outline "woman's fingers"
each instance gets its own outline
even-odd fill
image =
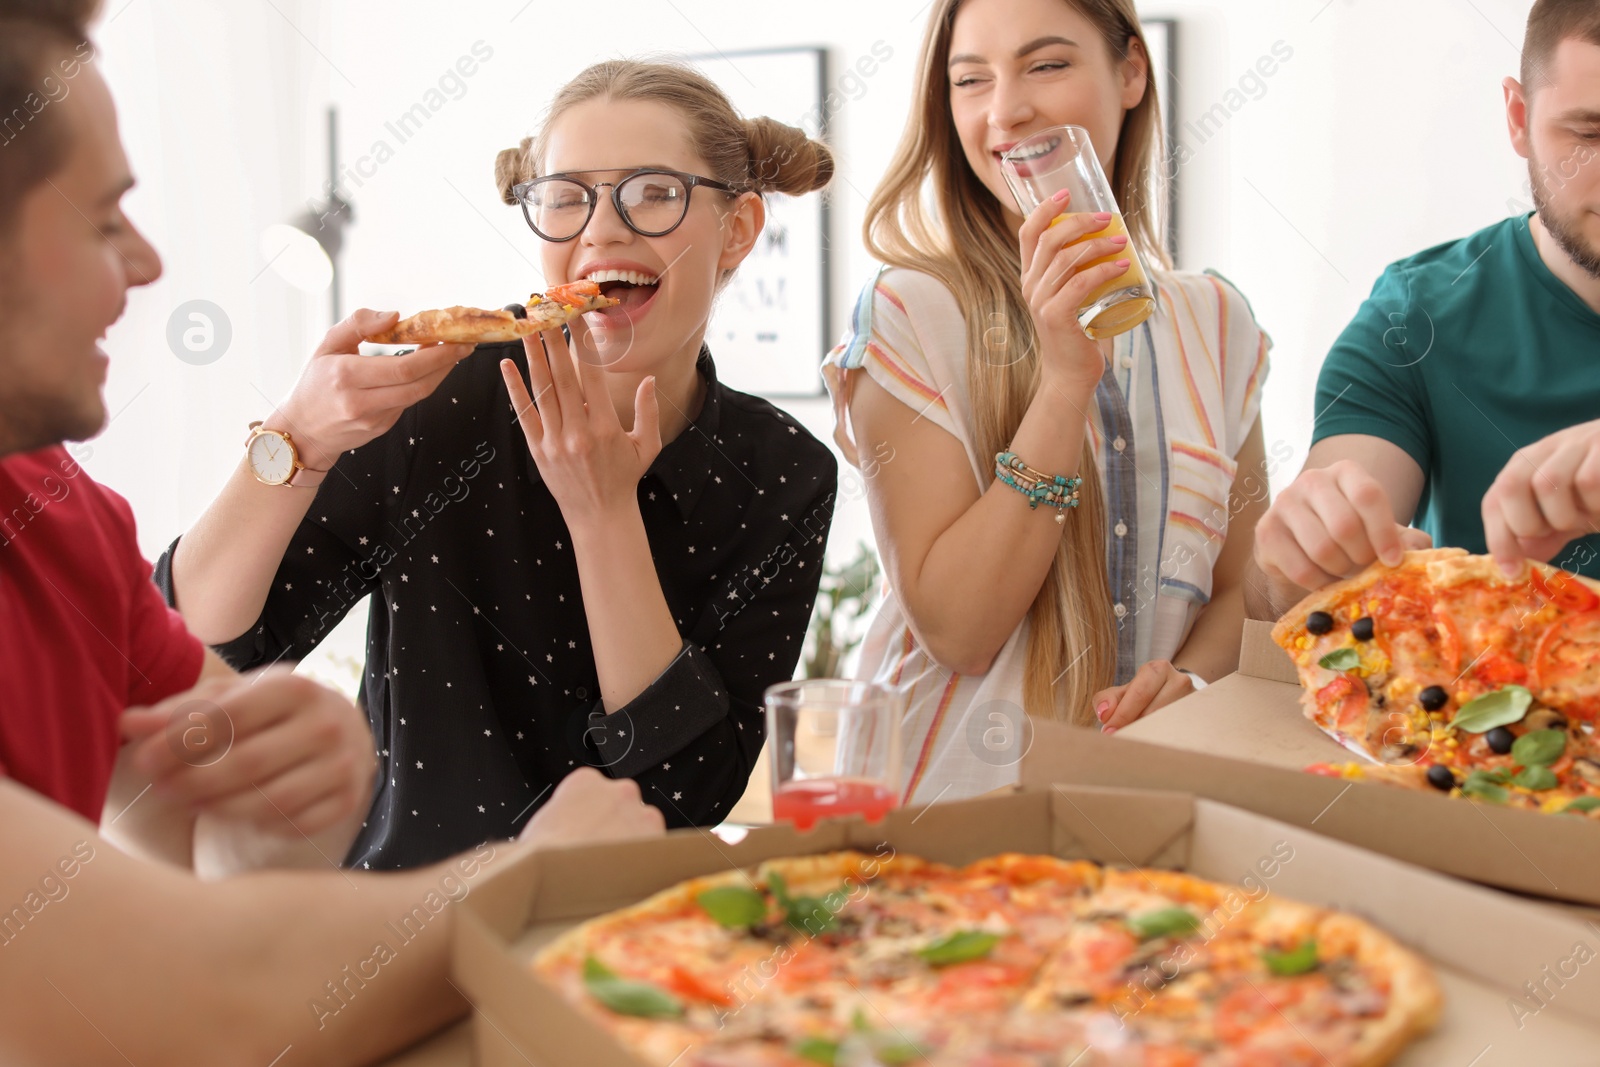
[[[1168,661],[1153,661],[1144,665],[1126,687],[1120,699],[1102,719],[1102,731],[1109,734],[1193,690],[1193,682]]]
[[[513,360],[503,359],[499,365],[514,411],[530,448],[537,448],[543,440],[544,427],[538,410],[522,380],[520,372]]]
[[[634,420],[631,434],[642,454],[653,456],[659,453],[661,446],[659,423],[659,403],[656,378],[652,375],[642,380],[636,392]]]
[[[544,331],[544,344],[550,376],[554,387],[553,391],[561,408],[563,426],[581,421],[585,408],[586,396],[578,375],[578,370],[563,332],[559,329]]]
[[[546,349],[545,334],[541,332],[523,339],[528,365],[529,392],[537,408],[544,432],[560,433],[564,413],[560,397],[555,388]]]

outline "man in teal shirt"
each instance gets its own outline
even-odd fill
[[[1432,248],[1391,265],[1328,355],[1319,379],[1313,443],[1304,469],[1258,524],[1247,606],[1255,617],[1275,617],[1311,590],[1429,542],[1492,553],[1509,574],[1528,556],[1600,578],[1600,420],[1600,323],[1600,6],[1589,0],[1539,0],[1530,12],[1521,78],[1504,81],[1508,124],[1514,149],[1527,160],[1536,212],[1497,223],[1466,238]]]

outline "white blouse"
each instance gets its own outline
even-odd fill
[[[1226,536],[1237,455],[1257,418],[1271,343],[1238,290],[1215,273],[1155,272],[1159,307],[1145,324],[1114,339],[1112,359],[1098,388],[1088,427],[1107,505],[1108,574],[1117,620],[1116,683],[1124,683],[1148,660],[1173,657],[1212,591],[1212,572]],[[864,642],[858,676],[891,686],[907,698],[900,737],[902,802],[915,803],[961,799],[1015,783],[1031,732],[1021,704],[1029,624],[1025,617],[983,676],[964,676],[944,670],[918,646],[893,589],[888,584]],[[967,384],[967,340],[964,316],[951,291],[929,274],[884,268],[859,297],[849,329],[823,365],[835,405],[837,441],[859,468],[847,413],[852,382],[859,372],[962,442],[980,493],[993,481],[994,456],[976,454]]]

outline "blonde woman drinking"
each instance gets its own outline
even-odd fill
[[[1127,270],[1126,238],[1101,233],[1109,218],[1082,212],[1050,227],[1072,205],[1058,198],[1023,218],[1001,174],[1000,152],[1032,134],[1064,123],[1087,127],[1135,243],[1151,267],[1168,268],[1152,195],[1161,160],[1159,111],[1145,46],[1132,0],[940,0],[922,46],[914,108],[888,173],[874,192],[865,224],[867,247],[886,266],[857,302],[851,328],[826,363],[846,456],[894,456],[864,466],[875,532],[890,588],[865,642],[860,673],[906,694],[902,795],[908,803],[961,798],[1011,784],[1028,735],[1028,715],[1115,730],[1235,668],[1243,614],[1241,576],[1265,499],[1259,403],[1270,343],[1239,292],[1217,276],[1156,269],[1157,309],[1144,324],[1111,340],[1091,341],[1076,320],[1087,295]],[[1080,478],[1076,507],[1043,506],[995,473],[1007,452],[1042,477]]]

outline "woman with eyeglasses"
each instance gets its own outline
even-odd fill
[[[824,186],[834,170],[828,148],[771,119],[742,120],[717,87],[691,69],[614,60],[587,69],[558,93],[538,134],[499,154],[495,173],[505,202],[522,207],[550,283],[595,280],[619,305],[520,343],[428,346],[392,359],[354,356],[358,342],[393,325],[397,314],[360,310],[330,331],[287,400],[262,421],[305,468],[286,484],[264,484],[244,459],[215,502],[159,564],[156,578],[192,629],[238,668],[305,656],[360,599],[372,597],[363,691],[383,773],[371,813],[345,863],[366,868],[415,867],[491,838],[513,836],[566,774],[586,764],[635,781],[672,827],[719,823],[742,793],[763,741],[762,690],[793,675],[818,585],[837,478],[833,454],[781,410],[721,385],[704,339],[714,298],[762,234],[766,191],[799,195]]]

